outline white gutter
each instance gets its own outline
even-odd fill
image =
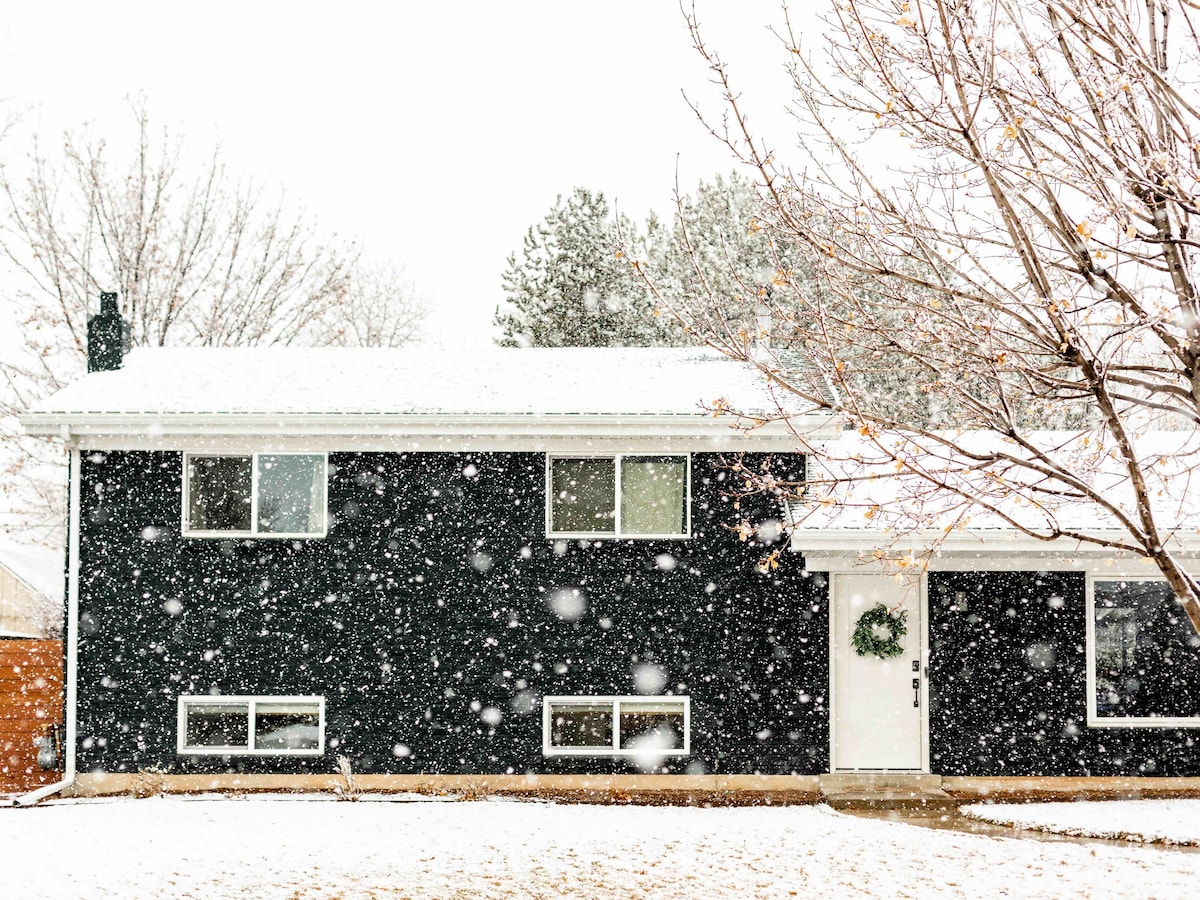
[[[136,414],[37,413],[19,417],[28,434],[55,438],[86,451],[211,449],[226,452],[305,452],[346,450],[392,452],[566,452],[616,450],[627,452],[798,452],[798,434],[809,444],[821,444],[841,436],[841,423],[827,416],[801,416],[789,422],[773,421],[748,430],[735,429],[732,418],[697,415],[552,415],[460,416],[397,414]]]
[[[80,540],[81,462],[79,448],[73,447],[70,451],[70,474],[68,524],[68,557],[65,696],[63,750],[65,758],[63,777],[60,781],[25,794],[13,800],[12,806],[29,806],[72,785],[76,776],[78,673],[79,572]]]
[[[588,434],[601,436],[662,435],[703,438],[761,434],[775,437],[793,434],[793,430],[829,440],[841,435],[841,422],[826,414],[800,414],[787,421],[766,421],[760,426],[741,431],[733,415],[720,416],[698,413],[627,413],[595,414],[565,413],[488,413],[474,414],[358,412],[289,412],[153,411],[95,412],[65,410],[54,412],[26,412],[18,420],[29,435],[64,438],[70,435],[135,433],[163,435],[226,434],[356,434],[455,436],[543,436]]]
[[[1122,529],[1081,528],[1080,533],[1097,541],[1093,543],[1072,537],[1062,536],[1050,541],[1035,538],[1011,528],[953,530],[949,534],[939,529],[923,529],[898,535],[882,529],[838,528],[830,526],[826,528],[797,528],[791,534],[791,549],[797,552],[820,555],[870,553],[877,548],[886,548],[889,552],[934,550],[945,556],[956,554],[1002,554],[1096,556],[1112,556],[1123,552],[1100,543],[1106,540],[1118,540],[1129,534]],[[1177,531],[1170,534],[1169,540],[1172,551],[1188,554],[1200,551],[1200,535],[1192,531]]]

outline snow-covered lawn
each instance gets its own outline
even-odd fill
[[[493,800],[470,802],[316,802],[287,798],[208,799],[158,798],[52,802],[28,809],[0,808],[0,894],[7,898],[223,898],[578,897],[582,898],[922,897],[998,896],[1019,897],[1174,897],[1192,893],[1200,877],[1200,854],[1152,848],[995,838],[852,817],[819,807],[721,809],[593,806]]]
[[[961,811],[969,816],[994,823],[1061,834],[1196,846],[1200,846],[1200,800],[1195,799],[1172,800],[1070,802],[1019,804],[980,804],[963,807]]]

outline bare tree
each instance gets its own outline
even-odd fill
[[[725,63],[702,37],[694,14],[687,19],[694,41],[724,96],[725,117],[705,123],[754,174],[766,206],[761,223],[779,259],[775,275],[743,304],[743,330],[704,327],[730,299],[702,289],[672,307],[680,320],[730,356],[755,362],[792,404],[839,413],[861,436],[857,448],[841,460],[830,458],[807,495],[812,508],[836,502],[857,482],[884,474],[892,480],[893,512],[912,529],[961,525],[981,515],[1044,541],[1067,538],[1149,558],[1167,580],[1200,632],[1200,582],[1180,564],[1176,529],[1187,510],[1181,498],[1200,454],[1200,314],[1196,266],[1200,217],[1200,43],[1197,6],[1188,0],[840,0],[829,7],[816,56],[803,47],[786,12],[778,33],[790,63],[803,169],[794,169],[752,132]],[[906,390],[932,398],[953,431],[921,425],[907,400],[862,375],[881,368],[903,371]],[[803,255],[822,288],[793,276],[788,260]],[[771,353],[755,352],[750,336],[769,318]],[[1153,429],[1177,434],[1171,453],[1141,436]],[[1057,416],[1073,430],[1049,435],[1038,428]],[[788,348],[803,350],[805,366],[788,366]]]
[[[352,269],[345,298],[324,315],[313,330],[313,343],[324,346],[368,347],[381,348],[402,346],[418,340],[428,311],[427,303],[405,271],[401,264],[393,260],[376,263],[359,260]]]
[[[194,163],[184,142],[165,128],[154,128],[144,101],[132,104],[135,137],[131,153],[115,158],[105,140],[68,133],[59,152],[48,151],[35,142],[25,165],[0,166],[0,256],[10,268],[8,301],[15,309],[20,342],[0,363],[4,388],[0,393],[0,446],[5,452],[4,507],[31,513],[45,525],[56,526],[59,502],[48,503],[43,449],[22,440],[15,417],[25,406],[82,374],[86,368],[86,323],[102,291],[115,290],[134,345],[395,344],[411,338],[419,324],[421,304],[405,280],[388,286],[385,271],[362,264],[355,242],[320,233],[311,218],[253,181],[230,173],[219,149]]]
[[[47,154],[35,143],[28,178],[15,178],[7,167],[0,172],[6,215],[0,233],[0,250],[22,278],[18,294],[31,325],[52,327],[51,340],[31,339],[30,345],[51,343],[84,354],[86,320],[100,290],[117,290],[123,315],[131,322],[133,345],[294,343],[307,337],[309,326],[346,295],[350,271],[358,255],[353,243],[324,239],[305,215],[288,212],[282,199],[268,200],[256,183],[232,177],[216,149],[193,176],[185,168],[183,143],[164,129],[156,135],[144,104],[133,106],[137,140],[127,167],[111,164],[106,142],[67,134],[60,156]]]

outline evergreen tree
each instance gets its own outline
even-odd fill
[[[719,174],[710,181],[701,180],[694,192],[677,198],[675,218],[669,236],[657,242],[655,255],[647,271],[659,306],[682,326],[692,343],[719,333],[729,342],[751,345],[769,336],[761,331],[760,313],[764,298],[782,276],[809,279],[808,269],[796,273],[794,264],[781,253],[762,226],[762,202],[752,181],[735,171],[725,178]],[[709,301],[702,306],[687,301],[694,296],[705,296]]]
[[[657,287],[670,302],[701,290],[740,304],[742,298],[751,298],[771,282],[777,270],[787,266],[762,228],[761,203],[753,183],[735,171],[726,178],[719,174],[710,181],[701,180],[694,192],[680,197],[677,202],[675,219],[668,240],[661,241],[652,269]]]
[[[794,245],[774,240],[778,231],[752,180],[736,171],[700,182],[694,191],[678,198],[673,222],[667,225],[651,214],[640,230],[625,217],[613,217],[603,196],[578,187],[565,202],[561,196],[543,222],[528,231],[522,257],[510,256],[504,284],[510,307],[496,316],[504,346],[671,346],[706,342],[723,348],[771,345],[776,369],[806,364],[800,350],[814,324],[806,304],[823,305],[847,321],[855,320],[854,306],[871,302],[882,287],[876,278],[825,268],[798,252]],[[873,322],[881,338],[862,351],[854,340],[844,340],[845,377],[857,390],[889,404],[898,418],[913,425],[944,427],[955,425],[953,412],[920,386],[926,373],[887,341],[904,326],[900,310],[888,320]],[[897,255],[889,264],[900,272],[913,269],[913,262]],[[948,358],[955,348],[945,347],[942,355]]]
[[[632,254],[644,252],[645,243],[627,217],[613,217],[603,194],[577,187],[567,199],[559,197],[543,222],[527,230],[521,255],[511,254],[502,280],[508,308],[497,311],[494,322],[502,330],[501,346],[645,346],[663,342],[664,326],[654,315],[648,292],[639,276]]]

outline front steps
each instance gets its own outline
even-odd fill
[[[834,809],[917,810],[954,810],[957,806],[956,800],[943,790],[941,776],[922,774],[867,773],[839,773],[819,776],[820,789],[825,802]]]

